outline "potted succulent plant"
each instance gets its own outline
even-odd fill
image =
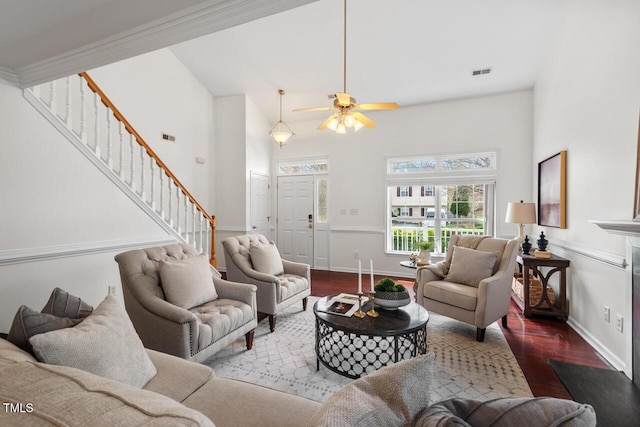
[[[390,278],[385,278],[377,282],[374,287],[375,293],[375,303],[382,308],[389,310],[394,310],[410,303],[411,302],[409,294],[404,286],[396,283]]]

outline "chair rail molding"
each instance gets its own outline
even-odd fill
[[[53,259],[84,256],[101,253],[116,252],[153,246],[158,246],[176,243],[177,239],[168,236],[142,240],[131,240],[99,241],[28,248],[0,251],[0,266],[41,261]]]
[[[628,265],[625,256],[620,255],[609,252],[598,250],[588,246],[582,245],[576,243],[559,240],[555,240],[548,244],[552,247],[556,247],[575,254],[603,263],[612,267],[624,270]]]

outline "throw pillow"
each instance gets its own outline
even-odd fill
[[[310,425],[326,427],[344,427],[399,426],[412,425],[415,417],[423,411],[430,404],[430,389],[433,376],[433,370],[434,352],[411,359],[399,362],[381,369],[356,380],[333,395],[312,418]]]
[[[72,319],[65,317],[58,317],[54,315],[46,313],[40,313],[24,305],[22,305],[18,310],[15,316],[6,339],[23,350],[33,354],[33,349],[28,339],[34,335],[56,330],[71,327],[78,323],[83,319]]]
[[[74,327],[49,332],[32,336],[29,340],[39,361],[50,364],[73,367],[140,388],[156,375],[157,371],[146,352],[126,312],[119,302],[113,296],[107,296],[87,318]]]
[[[72,319],[81,319],[86,317],[92,312],[93,307],[83,301],[79,298],[57,287],[52,292],[49,299],[41,311],[43,313],[47,313],[59,317],[64,317]]]
[[[218,296],[213,282],[210,265],[207,257],[203,254],[198,256],[182,259],[184,260],[161,260],[159,264],[159,270],[161,285],[167,301],[182,308],[189,309],[217,299]]]
[[[249,251],[252,264],[255,270],[269,275],[278,276],[284,274],[284,269],[281,257],[277,248],[272,242],[268,244],[252,244]]]
[[[451,282],[465,284],[471,286],[478,287],[480,281],[493,275],[494,268],[498,259],[499,254],[494,252],[487,252],[456,246],[454,249],[450,267],[445,280]]]
[[[553,426],[580,427],[596,426],[596,415],[594,410],[590,405],[562,399],[543,397],[541,398],[500,398],[484,402],[476,400],[455,398],[437,403],[425,410],[418,418],[415,424],[416,427],[456,427],[460,426],[497,427],[509,427],[513,426],[524,427]]]

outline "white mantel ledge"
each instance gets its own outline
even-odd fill
[[[640,221],[620,220],[591,220],[590,222],[598,226],[602,229],[610,233],[614,234],[623,235],[631,237],[640,237]]]

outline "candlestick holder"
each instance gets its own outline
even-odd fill
[[[362,291],[357,293],[358,297],[358,311],[355,312],[354,315],[359,318],[363,318],[366,317],[367,313],[366,314],[363,310],[362,312],[362,299],[363,295]]]
[[[369,299],[371,303],[371,308],[366,314],[371,317],[378,317],[379,313],[375,311],[375,291],[371,291],[369,294]]]

